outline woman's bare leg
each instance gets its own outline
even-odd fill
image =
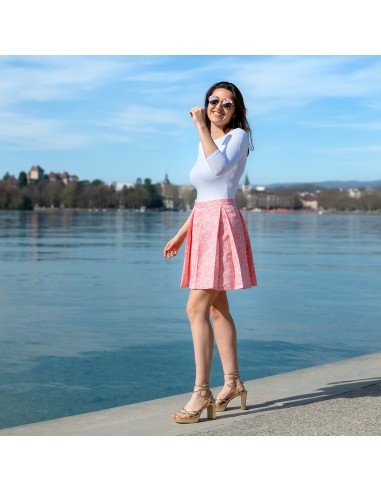
[[[200,385],[208,383],[211,369],[214,340],[213,332],[209,317],[211,305],[219,293],[218,291],[210,290],[191,290],[189,296],[186,309],[191,328],[194,350],[196,372],[195,379],[195,384]],[[210,391],[206,390],[197,393],[193,393],[185,408],[189,410],[199,411],[205,405],[205,401],[201,396],[208,396]],[[173,415],[180,416],[177,413]]]
[[[231,374],[238,373],[237,336],[235,324],[230,312],[229,305],[226,292],[219,292],[215,298],[210,309],[210,316],[213,322],[214,332],[217,346],[221,360],[224,374]],[[228,396],[232,391],[231,387],[225,385],[217,397],[222,399]],[[237,387],[242,384],[240,379],[227,381],[230,386]]]

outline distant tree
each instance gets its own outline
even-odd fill
[[[291,197],[291,208],[295,210],[300,210],[303,208],[303,204],[298,194],[294,193]]]
[[[69,185],[65,186],[66,187],[62,190],[61,199],[61,205],[67,208],[75,208],[77,205],[77,183],[70,183]]]
[[[0,181],[0,209],[6,209],[10,208],[10,204],[12,199],[12,188],[9,182],[6,178],[5,180]]]
[[[27,195],[23,195],[22,198],[20,209],[23,210],[33,210],[33,205],[31,200],[29,196]]]
[[[17,183],[17,180],[13,176],[5,180],[0,181],[0,209],[10,209],[15,210],[21,208],[22,195]]]
[[[53,182],[49,183],[49,185],[46,190],[47,197],[47,201],[49,206],[60,207],[62,199],[62,194],[65,187],[65,186],[62,181],[56,181],[58,182]]]
[[[27,175],[24,171],[21,171],[19,174],[18,181],[18,185],[20,189],[25,187],[28,184]]]
[[[147,178],[146,177],[144,181],[143,188],[148,192],[150,199],[150,201],[148,205],[149,208],[160,208],[163,206],[163,202],[161,197],[159,195],[158,190],[158,186],[157,186],[153,184],[152,183],[151,179]]]
[[[124,207],[128,209],[136,209],[142,206],[148,207],[150,201],[150,197],[148,191],[141,186],[137,186],[132,188],[128,188],[124,186],[119,195],[119,204]]]
[[[188,200],[190,208],[193,208],[197,197],[197,192],[196,188],[193,188],[190,192],[188,196]]]
[[[325,209],[340,209],[340,203],[341,193],[339,190],[335,189],[323,189],[319,194],[319,204]]]
[[[360,198],[356,199],[356,207],[363,210],[367,211],[376,210],[381,210],[381,191],[376,189],[369,191],[364,191]]]
[[[101,182],[101,184],[94,185],[94,181],[88,191],[88,206],[91,208],[102,208],[100,209],[109,208],[114,208],[117,204],[117,199],[114,188],[107,185]]]
[[[238,190],[236,194],[235,199],[237,206],[237,207],[241,209],[246,207],[247,203],[246,197],[244,193],[240,190]]]

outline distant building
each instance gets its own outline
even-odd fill
[[[114,186],[116,191],[121,191],[125,186],[128,190],[130,188],[134,188],[135,186],[135,185],[131,183],[115,182],[111,185]]]
[[[62,173],[60,173],[50,172],[48,176],[49,181],[54,182],[60,181],[67,185],[71,182],[79,179],[75,176],[70,176],[66,171]]]
[[[175,207],[175,202],[178,202],[178,192],[177,187],[173,186],[170,181],[167,173],[166,172],[164,179],[160,184],[161,191],[161,195],[163,202],[164,207],[169,210],[173,210]]]
[[[250,192],[246,194],[246,205],[248,209],[253,209],[257,208],[266,209],[272,208],[276,205],[274,201],[275,197],[273,194],[259,191],[255,190],[251,190]]]
[[[50,172],[48,176],[49,181],[54,182],[58,181],[60,178],[59,179],[59,174],[52,172]]]
[[[43,179],[44,177],[44,171],[39,165],[35,165],[34,167],[33,165],[28,174],[28,180],[29,182],[34,181],[39,181]]]
[[[178,188],[178,195],[182,208],[186,209],[190,209],[193,207],[194,203],[197,193],[195,187],[192,185],[179,185]]]
[[[362,192],[357,188],[349,188],[347,191],[348,195],[352,198],[354,198],[358,199],[362,196]]]
[[[264,186],[258,186],[254,189],[251,189],[249,192],[245,193],[246,203],[246,208],[251,209],[271,209],[284,208],[289,209],[293,208],[294,204],[294,200],[292,194],[279,194],[267,191]]]
[[[61,179],[65,185],[68,185],[70,181],[70,175],[66,172],[65,172],[60,175]]]
[[[244,184],[242,186],[242,192],[245,194],[250,192],[252,187],[251,186],[248,176],[248,174],[247,173],[245,177]]]
[[[307,193],[304,193],[300,195],[300,200],[302,204],[303,208],[315,210],[318,210],[318,200],[316,195],[312,195]]]
[[[241,189],[245,197],[247,209],[264,209],[287,208],[292,208],[293,204],[292,198],[288,196],[283,196],[267,191],[265,186],[257,186],[254,188],[251,186],[247,173],[243,184]]]

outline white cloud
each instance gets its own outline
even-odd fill
[[[126,107],[121,111],[116,114],[110,116],[106,119],[97,122],[98,125],[110,127],[115,130],[119,130],[125,132],[137,132],[150,133],[158,131],[164,132],[169,128],[173,129],[187,126],[185,120],[184,116],[181,112],[174,109],[160,108],[156,106],[142,106],[135,104]]]
[[[95,138],[66,131],[64,123],[59,121],[39,118],[33,118],[26,116],[4,112],[0,112],[0,146],[4,149],[26,149],[30,150],[37,149],[54,150],[87,147],[93,142]]]
[[[90,57],[74,56],[70,57],[62,56],[55,57],[49,56],[35,57],[0,57],[1,76],[0,81],[0,107],[6,108],[27,101],[38,101],[61,100],[76,98],[84,92],[92,90],[112,81],[123,73],[133,72],[137,69],[133,58],[122,59],[118,57]]]
[[[205,91],[202,80],[207,79],[214,81],[215,77],[222,72],[244,90],[244,95],[268,108],[275,104],[302,104],[318,98],[337,97],[373,97],[381,94],[381,57],[323,56],[288,56],[254,57],[229,56],[199,57],[199,66],[171,68],[166,65],[169,61],[176,67],[176,57],[129,56],[125,57],[115,56],[39,56],[35,57],[0,57],[0,101],[10,104],[20,101],[71,98],[85,91],[93,90],[116,81],[124,81],[132,87],[134,93],[149,94],[177,94],[193,92],[195,85]]]
[[[277,56],[273,57],[254,57],[253,61],[232,57],[218,62],[219,65],[225,64],[229,75],[237,81],[237,85],[242,88],[250,102],[249,106],[254,105],[257,113],[272,111],[289,106],[301,106],[320,99],[329,98],[372,98],[381,96],[381,57],[323,56]]]
[[[157,56],[52,56],[12,57],[2,56],[0,60],[0,116],[0,136],[5,145],[33,148],[44,146],[51,148],[73,148],[87,146],[96,141],[129,141],[132,133],[158,133],[164,129],[175,133],[191,126],[186,114],[189,105],[202,103],[206,80],[213,82],[222,77],[236,83],[242,89],[250,116],[281,111],[289,107],[302,107],[325,98],[360,98],[363,105],[370,104],[377,108],[376,100],[381,97],[381,57],[323,56],[219,56],[191,58],[188,66],[185,57]],[[82,98],[91,107],[90,114],[77,110],[76,114],[62,114],[48,106],[50,102],[60,102]],[[377,120],[366,122],[302,122],[307,126],[379,130],[381,123]],[[98,109],[95,97],[107,102],[98,118],[93,115]],[[115,99],[115,84],[126,87],[120,100]],[[102,133],[98,130],[102,126],[108,130]],[[128,99],[133,102],[123,108]]]

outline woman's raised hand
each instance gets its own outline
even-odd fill
[[[205,123],[205,112],[203,108],[199,106],[195,106],[190,109],[190,114],[196,127],[199,125],[204,125]]]

